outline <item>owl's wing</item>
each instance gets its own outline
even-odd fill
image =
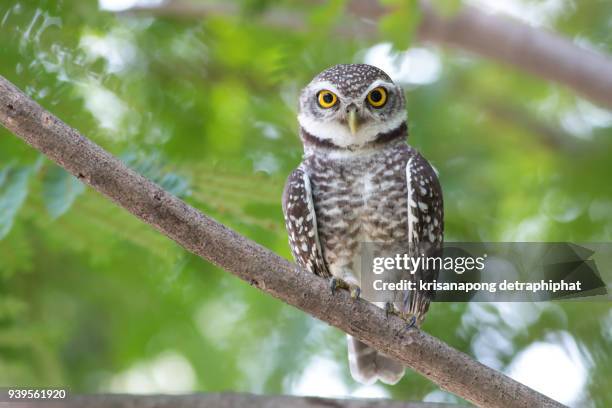
[[[443,240],[443,201],[441,187],[436,173],[432,166],[417,152],[415,151],[408,161],[406,167],[406,176],[408,191],[408,218],[409,240],[414,243],[422,243],[441,244]]]
[[[294,259],[298,265],[315,274],[325,277],[330,277],[328,270],[323,257],[319,240],[316,217],[309,176],[305,170],[300,166],[290,174],[286,182],[282,198],[282,204],[286,227],[289,238],[289,243]]]
[[[409,240],[419,252],[418,255],[433,256],[442,256],[443,230],[443,201],[441,187],[435,170],[416,150],[408,161],[406,167],[407,192],[408,196],[408,232]],[[413,293],[407,292],[403,301],[403,308],[416,316],[419,326],[422,321],[431,301],[435,294],[433,291],[417,291]],[[429,282],[437,279],[439,270],[435,269],[421,269],[415,272],[414,278]]]

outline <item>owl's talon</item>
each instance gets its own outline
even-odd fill
[[[395,308],[392,302],[387,302],[386,301],[384,311],[385,309],[385,316],[388,320],[390,314],[396,314]]]
[[[348,284],[343,280],[335,277],[330,278],[330,287],[331,293],[333,296],[336,292],[338,288],[346,289],[350,288]]]
[[[334,295],[336,291],[338,283],[336,278],[331,278],[329,282],[329,284],[330,290],[332,295]]]
[[[359,286],[350,284],[349,287],[350,295],[352,299],[358,299],[360,298],[361,290]]]
[[[349,290],[351,298],[356,299],[360,298],[361,291],[360,287],[355,284],[350,284],[340,278],[332,277],[330,280],[330,289],[333,296],[335,294],[338,288]]]
[[[407,326],[406,324],[405,330],[408,330],[416,326],[416,322],[417,320],[415,315],[410,313],[407,314],[402,317],[407,321]]]

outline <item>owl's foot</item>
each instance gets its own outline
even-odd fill
[[[332,295],[335,294],[336,290],[339,288],[345,289],[349,291],[351,298],[356,299],[360,298],[361,290],[358,285],[349,283],[341,279],[334,277],[330,278],[330,288]]]
[[[351,298],[355,299],[359,299],[361,294],[361,290],[359,286],[358,285],[350,284],[349,285],[349,289]]]
[[[385,315],[387,319],[391,314],[396,315],[403,319],[407,324],[405,328],[407,330],[412,328],[416,326],[417,318],[413,313],[405,313],[398,310],[397,309],[392,302],[386,302],[384,310],[385,310]]]
[[[329,282],[331,293],[333,295],[335,294],[337,289],[339,288],[348,289],[348,284],[344,281],[340,279],[333,277],[332,277]]]
[[[411,313],[406,313],[401,316],[407,323],[405,330],[408,330],[416,326],[416,323],[417,319],[415,315]]]
[[[384,309],[385,311],[385,317],[387,318],[392,314],[397,315],[399,316],[400,314],[398,310],[397,310],[392,302],[386,302],[385,305]]]

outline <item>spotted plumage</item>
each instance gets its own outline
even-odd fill
[[[317,228],[317,222],[312,195],[310,181],[306,171],[300,166],[289,175],[282,198],[283,209],[286,219],[286,226],[289,238],[289,242],[294,258],[299,265],[314,273],[323,277],[330,277],[326,264],[323,258]]]
[[[438,249],[443,240],[443,215],[442,194],[436,173],[426,160],[406,142],[407,132],[404,94],[381,69],[366,65],[354,64],[335,66],[318,75],[301,93],[299,114],[300,134],[304,147],[303,162],[288,178],[283,196],[283,207],[290,245],[297,263],[311,272],[324,277],[333,277],[353,287],[360,285],[362,242],[428,244],[434,250]],[[404,369],[400,364],[354,339],[349,337],[349,359],[352,376],[360,382],[371,383],[379,379],[384,382],[395,383],[403,376]],[[417,292],[399,302],[393,302],[403,315],[414,315],[418,325],[422,322],[432,296],[430,292]],[[338,100],[331,106],[317,98],[322,91],[334,93]],[[416,277],[428,280],[435,279],[435,271],[418,271]],[[381,99],[385,103],[375,105]]]

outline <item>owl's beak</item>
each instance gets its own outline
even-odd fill
[[[351,106],[348,108],[347,119],[348,126],[352,136],[355,136],[359,126],[359,117],[357,112],[357,108],[355,106]]]

